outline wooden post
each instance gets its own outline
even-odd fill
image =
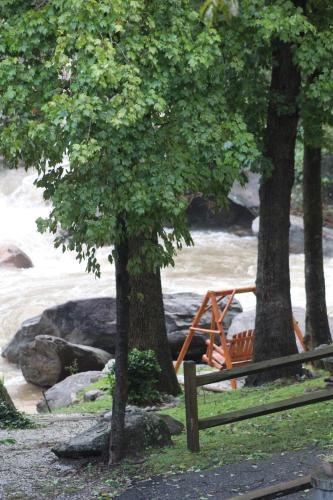
[[[185,361],[183,365],[184,367],[184,376],[185,396],[186,418],[187,440],[187,447],[192,452],[200,452],[199,437],[198,414],[197,394],[196,379],[196,364],[192,361]]]

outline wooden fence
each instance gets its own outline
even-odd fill
[[[199,431],[203,429],[240,421],[264,415],[291,409],[321,402],[333,399],[333,388],[328,388],[288,399],[257,406],[242,410],[229,412],[215,416],[199,419],[198,415],[197,392],[197,387],[213,383],[230,380],[237,378],[255,374],[274,368],[281,367],[318,360],[333,356],[333,345],[331,346],[303,353],[250,364],[241,367],[210,373],[200,375],[196,376],[196,364],[192,361],[188,361],[184,362],[184,373],[185,395],[187,440],[188,449],[193,452],[200,452],[199,435]]]

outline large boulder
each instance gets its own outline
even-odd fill
[[[124,453],[127,455],[137,455],[146,448],[151,447],[160,447],[172,444],[170,431],[165,421],[156,414],[139,409],[135,409],[130,411],[126,411],[125,422],[125,432]],[[103,456],[107,455],[111,429],[110,417],[102,420],[87,430],[71,438],[69,442],[60,444],[51,449],[59,458],[86,458],[94,456]]]
[[[84,372],[94,370],[102,370],[111,357],[111,354],[103,350],[91,347],[69,343],[63,339],[56,337],[44,335],[40,335],[35,337],[34,341],[26,345],[20,352],[20,365],[24,378],[29,382],[41,387],[50,387],[69,376],[71,374],[77,372]]]
[[[114,298],[98,298],[69,301],[63,304],[47,309],[39,316],[26,320],[10,342],[3,350],[2,355],[11,362],[15,363],[19,363],[19,359],[20,351],[38,335],[49,335],[62,338],[75,344],[86,345],[102,349],[108,352],[114,353],[114,336],[116,332],[116,302]]]
[[[251,225],[255,216],[246,208],[230,199],[225,209],[217,210],[216,211],[214,202],[198,196],[198,197],[193,198],[187,210],[187,220],[190,227],[197,229],[204,229],[208,228],[213,229],[231,230],[241,228],[247,230],[247,234],[251,229]]]
[[[39,335],[50,335],[64,339],[75,344],[87,345],[105,350],[114,355],[114,339],[116,331],[116,304],[114,298],[94,298],[90,299],[73,301],[45,310],[42,315],[25,321],[14,337],[3,351],[2,355],[12,362],[18,363],[21,350],[30,343]],[[174,359],[177,357],[189,327],[198,308],[203,298],[200,294],[191,293],[164,294],[164,302],[167,331],[170,345]],[[197,334],[189,350],[189,359],[200,359],[205,350],[204,336]],[[233,317],[243,310],[238,301],[234,300],[229,312],[225,319],[224,325],[227,329]],[[207,315],[205,325],[209,325],[209,315]]]
[[[187,219],[190,227],[202,229],[210,228],[236,231],[243,230],[242,233],[250,230],[253,219],[258,215],[259,207],[259,186],[260,174],[249,172],[246,174],[247,182],[243,185],[236,181],[234,183],[231,190],[228,195],[228,203],[226,207],[220,210],[216,210],[214,201],[197,196],[192,199],[187,210]]]
[[[97,381],[105,376],[101,371],[88,371],[71,375],[66,378],[49,389],[44,394],[44,398],[37,403],[37,411],[40,413],[47,413],[56,409],[71,406],[78,400],[77,393],[87,387],[88,385]]]
[[[250,329],[254,329],[255,323],[255,309],[251,309],[253,310],[248,310],[241,313],[234,318],[231,324],[228,333],[229,337],[230,336],[239,332]],[[303,335],[305,334],[305,309],[300,307],[293,307],[293,315],[295,319],[298,323]],[[330,328],[333,335],[333,318],[329,316],[329,320]]]
[[[290,242],[290,253],[304,253],[304,228],[303,221],[302,217],[291,215],[290,218],[290,230],[289,234]],[[325,227],[323,229],[323,246],[324,256],[329,257],[333,257],[333,230]],[[252,228],[252,232],[256,235],[258,235],[259,227],[259,216],[253,221]]]
[[[165,297],[166,322],[167,326],[169,344],[173,359],[177,359],[179,353],[188,333],[189,327],[196,313],[202,298],[195,294],[171,294]],[[209,338],[209,334],[195,333],[186,355],[184,359],[189,360],[200,361],[207,348],[205,341]],[[234,317],[243,310],[237,299],[234,299],[228,313],[223,322],[224,329],[227,331]],[[210,321],[211,317],[210,312],[202,317],[201,326],[206,328],[210,328]],[[220,340],[218,335],[215,335],[215,341],[219,346]],[[227,297],[221,303],[221,309],[226,303]],[[181,300],[182,308],[178,307]]]
[[[17,268],[29,268],[33,267],[33,263],[28,255],[16,246],[11,244],[6,245],[2,244],[4,245],[0,245],[0,266],[12,267]]]

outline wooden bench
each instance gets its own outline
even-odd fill
[[[244,364],[252,361],[254,341],[254,330],[250,329],[245,331],[234,334],[231,339],[227,341],[228,348],[231,360],[233,366]],[[219,346],[213,343],[212,364],[219,369],[223,369],[227,367],[223,349]],[[203,355],[202,359],[209,364],[208,351],[210,348],[211,342],[208,338],[206,341],[207,347],[207,353]]]
[[[255,333],[253,329],[251,329],[234,334],[230,340],[228,338],[226,341],[232,367],[242,365],[252,361],[254,341],[254,335]],[[220,370],[228,368],[225,355],[225,351],[219,346],[207,339],[206,341],[207,347],[207,352],[202,357],[203,361],[211,366]],[[237,383],[235,379],[231,382],[233,388],[237,388]]]
[[[175,365],[175,371],[177,373],[195,334],[202,334],[210,337],[206,340],[207,347],[207,351],[202,357],[203,361],[211,366],[220,370],[225,368],[230,369],[248,363],[252,361],[253,349],[255,333],[253,329],[249,329],[238,333],[234,335],[229,339],[225,332],[223,323],[228,312],[233,302],[234,297],[238,294],[251,293],[255,294],[256,290],[255,286],[246,287],[207,292],[193,320]],[[305,347],[302,333],[296,320],[293,317],[293,326],[295,334],[303,350],[305,351]],[[231,380],[231,385],[233,389],[237,389],[237,384],[236,380]],[[203,316],[210,313],[210,327],[207,328],[208,318]],[[220,339],[220,346],[215,344],[215,339],[217,335]]]

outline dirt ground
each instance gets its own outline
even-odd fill
[[[320,450],[314,448],[301,451],[274,455],[268,459],[257,461],[248,461],[208,470],[152,478],[148,481],[133,482],[129,481],[127,485],[121,481],[110,480],[109,470],[102,461],[59,460],[50,450],[55,443],[89,427],[96,417],[89,415],[38,416],[39,427],[32,430],[16,430],[10,431],[0,430],[0,500],[27,499],[37,499],[81,500],[116,498],[123,500],[146,500],[165,499],[180,500],[186,498],[203,500],[216,499],[225,499],[242,494],[247,491],[285,480],[290,480],[309,473],[314,466],[319,463]],[[290,499],[302,499],[311,497],[308,491],[284,497]],[[14,440],[10,443],[2,444],[6,439]],[[126,491],[118,493],[122,489]]]

